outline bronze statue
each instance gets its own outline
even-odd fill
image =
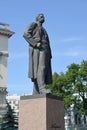
[[[52,79],[51,62],[51,57],[52,59],[50,44],[47,32],[46,31],[43,27],[42,24],[44,23],[45,19],[43,14],[38,14],[36,18],[36,22],[32,22],[26,29],[23,36],[29,44],[29,78],[31,78],[32,82],[34,82],[33,94],[40,94],[47,93],[51,93],[50,89],[47,89],[45,88],[47,84],[51,84],[52,83]]]

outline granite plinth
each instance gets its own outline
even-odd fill
[[[22,96],[21,97],[19,108],[19,130],[64,130],[64,105],[63,101],[61,97],[54,96],[50,94],[41,95],[40,93],[40,95],[36,95]]]

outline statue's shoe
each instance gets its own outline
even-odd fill
[[[40,90],[40,94],[46,94],[51,93],[51,90],[49,89],[44,88]]]

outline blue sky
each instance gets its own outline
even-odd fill
[[[29,24],[33,21],[35,21],[35,18],[38,13],[43,13],[45,16],[45,22],[43,26],[45,27],[48,33],[53,56],[52,61],[52,72],[58,72],[56,73],[65,72],[66,70],[68,65],[72,63],[78,63],[80,64],[82,60],[87,60],[87,0],[2,0],[0,3],[0,22],[4,22],[10,24],[10,30],[15,32],[15,33],[9,40],[9,44],[8,48],[9,54],[8,62],[7,79],[7,90],[9,94],[17,93],[19,95],[32,93],[32,87],[33,85],[31,81],[28,77],[28,43],[24,40],[23,35],[22,37],[24,31],[28,24]]]

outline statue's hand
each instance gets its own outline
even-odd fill
[[[40,48],[41,48],[41,43],[37,43],[37,47]]]

